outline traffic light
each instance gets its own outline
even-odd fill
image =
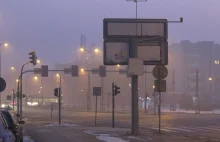
[[[59,88],[55,88],[54,91],[54,96],[58,97],[59,95]]]
[[[100,66],[99,69],[99,73],[100,77],[106,77],[106,66]]]
[[[35,66],[37,63],[37,58],[35,52],[36,51],[33,51],[29,53],[30,57],[29,56],[30,62],[31,63]]]
[[[72,65],[71,68],[71,73],[73,77],[78,77],[78,66],[76,65]]]
[[[114,94],[115,96],[119,94],[120,92],[120,87],[119,87],[116,85],[115,84],[114,91],[115,91]]]
[[[48,77],[48,65],[42,65],[41,68],[41,76],[44,77]]]

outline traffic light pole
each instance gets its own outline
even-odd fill
[[[115,116],[114,118],[115,112],[115,97],[114,99],[115,95],[115,86],[113,82],[112,85],[112,128],[114,128],[115,118],[114,120]]]
[[[139,131],[139,118],[138,101],[138,76],[136,75],[132,75],[131,81],[132,87],[131,86],[132,96],[132,123],[132,135],[138,135]],[[132,38],[131,40],[132,50],[132,58],[136,58],[137,57],[137,53],[136,40]]]
[[[59,94],[59,126],[61,123],[61,93],[62,95],[61,90],[62,90],[61,87],[61,74],[60,77],[60,81]]]
[[[23,70],[24,66],[28,64],[30,61],[26,62],[26,63],[22,65],[21,71],[20,82],[20,93],[19,97],[20,101],[20,118],[22,121],[22,101],[23,97],[22,90],[22,80]]]
[[[13,90],[13,112],[14,110],[14,100],[15,96],[14,89]]]

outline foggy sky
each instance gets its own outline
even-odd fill
[[[15,62],[25,62],[28,58],[28,52],[33,49],[36,51],[37,55],[45,64],[49,64],[51,65],[56,62],[61,63],[71,62],[73,59],[73,52],[75,52],[80,45],[80,35],[83,34],[87,36],[87,45],[95,44],[101,46],[103,41],[102,35],[103,25],[102,27],[103,18],[135,18],[135,3],[124,0],[0,0],[0,41],[8,41],[13,49],[13,52],[5,51],[3,57],[5,66],[11,65]],[[145,3],[139,3],[138,16],[140,18],[166,18],[169,20],[179,20],[179,17],[184,17],[184,24],[169,24],[169,39],[170,43],[186,39],[193,41],[211,40],[220,43],[220,13],[220,0],[149,0]]]

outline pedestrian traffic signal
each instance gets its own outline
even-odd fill
[[[115,93],[114,94],[115,96],[119,94],[120,92],[120,86],[119,88],[116,84],[114,88]]]
[[[29,53],[30,57],[29,56],[30,62],[31,63],[35,66],[37,63],[37,58],[35,52],[36,51],[33,51]]]
[[[59,95],[59,88],[55,88],[54,91],[54,96],[58,97]]]

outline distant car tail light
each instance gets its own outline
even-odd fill
[[[4,142],[4,138],[1,138],[0,136],[0,142]]]

